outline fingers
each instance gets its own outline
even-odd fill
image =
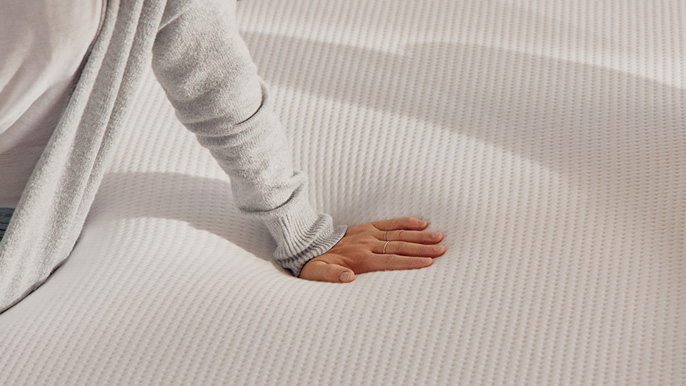
[[[404,229],[415,230],[420,230],[424,229],[428,226],[428,222],[422,220],[414,217],[404,217],[400,218],[370,222],[373,226],[382,231],[388,231]]]
[[[404,256],[389,254],[382,254],[366,260],[365,263],[364,272],[391,270],[400,270],[424,268],[430,266],[433,262],[433,258],[423,257],[423,258]]]
[[[441,241],[444,235],[440,232],[427,232],[404,230],[396,230],[394,231],[379,231],[374,233],[375,237],[380,240],[389,241],[401,241],[425,244],[434,244]]]
[[[354,280],[354,271],[336,264],[328,263],[321,261],[313,261],[304,267],[299,277],[303,279],[316,281],[333,282],[341,283],[342,282],[350,282]]]
[[[397,241],[392,241],[387,244],[383,241],[378,241],[372,249],[374,253],[381,254],[394,254],[407,256],[424,257],[437,257],[443,255],[445,252],[445,247],[441,245],[426,245]],[[384,249],[384,245],[386,245],[385,252]]]

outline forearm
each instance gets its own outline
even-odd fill
[[[306,187],[308,177],[303,173],[293,169],[290,149],[283,129],[271,106],[271,97],[265,84],[257,74],[257,69],[235,25],[234,1],[197,2],[165,24],[158,34],[153,51],[153,68],[176,112],[180,121],[195,134],[200,144],[208,149],[231,179],[235,202],[244,214],[262,219],[277,243],[275,257],[279,263],[297,275],[307,261],[331,248],[344,234],[346,226],[334,227],[330,216],[317,214],[308,202]]]

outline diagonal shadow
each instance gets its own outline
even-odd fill
[[[231,242],[250,253],[277,266],[271,256],[276,245],[267,229],[260,220],[248,218],[239,211],[234,202],[229,181],[168,172],[112,172],[105,175],[101,183],[95,203],[89,214],[88,221],[113,220],[132,218],[155,218],[174,219],[186,222],[193,228],[215,234]]]

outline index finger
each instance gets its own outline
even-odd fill
[[[424,229],[428,226],[428,222],[415,217],[403,217],[399,218],[370,222],[373,226],[382,231],[402,230],[406,229],[413,230],[419,230]]]

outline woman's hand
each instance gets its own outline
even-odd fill
[[[327,252],[310,260],[302,269],[299,277],[308,280],[334,282],[351,282],[356,274],[375,271],[413,269],[428,267],[433,263],[432,259],[445,254],[445,246],[434,245],[442,240],[443,236],[440,232],[422,232],[429,224],[413,217],[405,217],[371,222],[349,227],[341,240]],[[384,244],[386,249],[384,254]]]

